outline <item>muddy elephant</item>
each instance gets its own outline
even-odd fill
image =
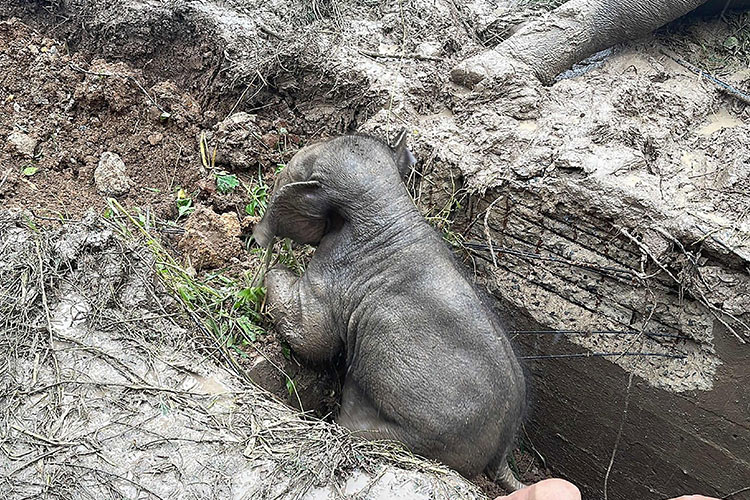
[[[480,53],[462,62],[452,69],[451,76],[455,82],[471,87],[485,80],[503,80],[526,73],[534,76],[543,83],[551,83],[555,77],[576,63],[595,53],[622,42],[639,38],[668,23],[689,13],[710,14],[722,13],[731,10],[742,10],[750,8],[750,0],[569,0],[539,20],[524,24],[510,37],[492,49]]]
[[[508,468],[506,458],[525,410],[526,390],[522,369],[511,345],[494,312],[481,297],[440,236],[418,212],[402,180],[415,162],[402,136],[395,147],[368,136],[345,136],[311,145],[298,152],[278,178],[266,213],[253,234],[259,245],[266,246],[277,236],[318,246],[301,278],[284,267],[274,267],[266,276],[267,304],[279,332],[297,355],[313,363],[326,363],[343,353],[346,369],[338,423],[363,438],[398,440],[415,453],[441,461],[469,477],[485,470],[504,486],[515,490],[522,486]]]

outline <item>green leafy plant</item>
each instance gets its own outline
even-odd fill
[[[164,285],[180,302],[196,323],[215,340],[218,350],[231,367],[249,379],[248,375],[235,357],[248,358],[247,353],[241,348],[256,342],[261,335],[265,335],[270,324],[264,312],[266,288],[255,285],[263,280],[259,276],[263,268],[259,268],[253,273],[245,273],[239,277],[228,276],[220,271],[196,275],[195,271],[181,266],[149,231],[149,227],[155,227],[157,221],[147,213],[134,215],[121,206],[117,200],[110,198],[107,205],[111,215],[110,220],[122,236],[130,238],[140,237],[153,253],[155,260],[154,269]],[[287,390],[295,396],[301,409],[302,404],[293,381],[281,367],[271,363],[287,380]],[[284,356],[291,357],[289,347],[282,345]]]
[[[35,166],[29,166],[25,168],[24,168],[22,172],[23,176],[31,176],[38,172],[39,168]]]
[[[181,266],[148,232],[148,227],[155,227],[155,222],[151,214],[139,212],[132,214],[126,211],[116,200],[109,199],[109,208],[112,220],[121,220],[123,215],[147,237],[147,243],[155,255],[156,259],[155,270],[168,289],[172,290],[191,314],[204,325],[222,346],[229,348],[255,341],[259,335],[265,334],[265,328],[268,323],[262,312],[265,300],[265,288],[251,285],[252,277],[245,275],[238,278],[227,276],[220,272],[208,273],[199,278]],[[126,230],[127,226],[121,225],[122,231]]]
[[[269,187],[265,182],[260,172],[259,172],[257,177],[251,185],[243,184],[244,187],[250,197],[250,202],[245,207],[245,211],[248,215],[255,216],[262,216],[266,211],[269,191]]]
[[[181,187],[177,192],[175,201],[178,211],[178,219],[184,216],[191,214],[195,209],[193,205],[193,201]]]
[[[220,193],[224,194],[232,192],[240,185],[240,182],[236,175],[224,173],[216,174],[216,181],[217,189]]]
[[[289,394],[290,395],[294,394],[298,390],[296,388],[296,384],[291,378],[287,378],[286,381],[286,387]]]

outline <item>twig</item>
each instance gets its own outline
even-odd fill
[[[483,220],[484,224],[484,232],[488,242],[489,249],[494,267],[497,269],[498,266],[496,256],[493,247],[491,234],[489,228],[489,216],[493,207],[503,196],[501,195],[491,202],[485,212],[485,215]]]
[[[621,421],[618,432],[612,452],[609,464],[605,475],[604,484],[604,500],[608,500],[608,483],[610,474],[613,467],[614,461],[627,417],[632,384],[634,374],[631,370],[629,377],[626,392],[624,408]]]
[[[54,446],[76,446],[82,444],[78,442],[61,441],[55,440],[33,432],[16,425],[11,426],[11,428],[17,431],[27,435],[34,438],[38,440]]]
[[[640,335],[642,334],[649,337],[655,337],[672,338],[692,340],[690,337],[678,334],[662,333],[655,333],[641,332],[633,330],[626,331],[608,330],[512,330],[507,333],[515,335],[582,335],[586,336],[595,335]]]
[[[53,465],[74,467],[82,469],[87,470],[94,473],[104,474],[111,477],[119,479],[128,483],[158,499],[163,500],[163,497],[162,497],[148,488],[126,477],[119,474],[103,470],[85,466],[79,464],[71,463],[56,463]]]
[[[621,357],[625,356],[630,357],[640,356],[641,357],[659,357],[675,359],[685,359],[687,355],[646,352],[648,353],[638,352],[598,352],[582,353],[560,354],[541,355],[521,356],[521,359],[528,360],[553,359],[579,358],[600,357],[612,357],[616,356]]]
[[[6,170],[2,179],[0,182],[0,190],[1,190],[6,181],[8,177],[11,172],[11,169],[6,169]]]
[[[625,275],[629,278],[643,278],[638,273],[630,269],[605,266],[600,266],[594,263],[581,261],[576,261],[564,258],[548,256],[514,249],[502,246],[493,246],[494,251],[500,253],[505,253],[519,257],[559,263],[594,271],[614,279],[623,279],[617,276],[610,276],[604,272],[607,271],[617,274]],[[480,243],[470,241],[463,244],[468,248],[474,250],[488,250],[490,246]]]
[[[721,497],[721,500],[725,500],[729,499],[734,496],[747,491],[750,491],[750,486],[745,487],[732,492],[726,495]]]
[[[747,325],[738,318],[710,302],[706,297],[704,293],[699,286],[695,286],[695,290],[689,290],[692,292],[696,292],[701,296],[696,298],[700,300],[698,301],[710,310],[715,318],[731,332],[742,345],[748,342],[730,325],[718,314],[726,315],[738,322],[750,330],[750,325]],[[620,232],[633,242],[636,245],[664,272],[678,285],[682,287],[683,283],[656,258],[648,247],[631,235],[625,228],[621,228]]]
[[[61,447],[57,447],[53,449],[41,454],[36,456],[9,472],[7,476],[8,477],[12,476],[37,462],[41,460],[57,453],[65,448]]]
[[[41,291],[42,301],[49,338],[49,350],[51,358],[53,362],[56,381],[60,382],[60,371],[54,348],[53,335],[54,335],[48,301],[46,294],[46,284],[44,281],[44,266],[41,254],[40,245],[39,241],[37,239],[35,247],[39,266],[39,286]],[[62,391],[60,387],[58,391],[58,401],[62,401]]]
[[[695,66],[690,63],[672,55],[663,49],[661,49],[661,53],[668,57],[678,64],[684,67],[694,73],[708,80],[721,90],[747,104],[750,104],[750,94],[747,93],[721,80],[707,72]]]
[[[368,50],[358,49],[359,52],[364,55],[375,58],[402,59],[413,59],[418,60],[440,62],[444,60],[444,59],[440,57],[430,56],[423,55],[415,53],[391,54],[386,54]]]

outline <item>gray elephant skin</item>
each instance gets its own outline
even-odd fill
[[[486,304],[444,242],[417,210],[401,178],[410,171],[415,159],[406,147],[403,132],[395,147],[369,136],[343,136],[308,146],[297,153],[277,178],[267,211],[253,233],[261,247],[272,243],[275,235],[318,246],[304,274],[300,278],[285,267],[275,266],[266,275],[268,309],[278,330],[296,354],[312,363],[329,362],[344,351],[346,370],[338,423],[363,438],[396,440],[406,445],[412,452],[441,461],[469,478],[485,470],[508,489],[523,487],[510,472],[506,459],[525,410],[526,390],[522,368],[493,310]]]

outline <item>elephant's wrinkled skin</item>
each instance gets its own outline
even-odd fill
[[[267,303],[279,331],[296,353],[312,362],[327,362],[344,349],[347,368],[338,423],[369,439],[397,439],[419,454],[440,460],[470,477],[486,468],[496,479],[515,490],[521,486],[511,475],[504,458],[512,444],[525,404],[525,386],[522,370],[510,344],[493,311],[484,304],[442,240],[417,211],[399,175],[409,171],[414,160],[402,137],[395,149],[372,137],[347,136],[312,145],[298,152],[278,178],[267,212],[253,234],[260,245],[268,245],[276,235],[319,245],[303,276],[298,278],[286,268],[274,268],[266,275]]]

